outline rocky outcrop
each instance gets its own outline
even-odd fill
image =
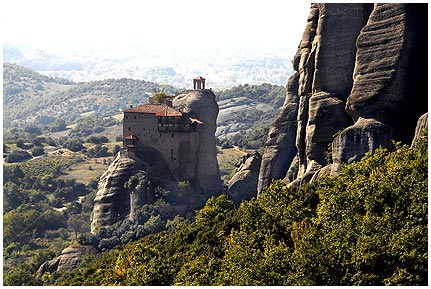
[[[203,122],[202,130],[199,139],[199,146],[197,154],[195,178],[191,179],[195,190],[205,193],[208,196],[221,193],[222,189],[222,184],[217,159],[216,142],[215,137],[216,125],[216,121],[219,110],[214,94],[211,90],[205,89],[203,90],[191,90],[177,96],[172,103],[173,107],[194,117],[195,117]]]
[[[374,119],[359,118],[355,124],[345,129],[336,137],[332,143],[332,158],[334,164],[349,163],[360,160],[364,155],[365,152],[372,151],[379,147],[392,148],[393,130],[392,128]]]
[[[284,177],[291,163],[297,152],[295,144],[295,138],[297,126],[296,115],[297,117],[298,103],[298,98],[297,94],[298,88],[298,80],[299,74],[295,73],[291,77],[286,90],[286,100],[276,121],[271,125],[265,145],[258,179],[257,191],[259,192],[272,180],[282,178]]]
[[[228,183],[228,194],[231,200],[232,200],[237,204],[241,203],[242,200],[248,200],[252,198],[257,196],[257,186],[260,167],[262,159],[260,154],[256,150],[255,152],[244,155],[239,162],[235,164],[237,171]]]
[[[185,198],[178,184],[178,176],[174,176],[162,154],[154,147],[144,146],[138,150],[122,150],[117,156],[106,172],[101,176],[98,186],[91,218],[91,232],[96,235],[104,228],[108,228],[112,225],[127,218],[133,221],[137,219],[138,213],[144,205],[154,203],[157,198],[155,191],[158,186],[170,192],[166,200],[178,210],[189,210],[196,209],[204,203],[208,197],[222,193],[222,184],[216,156],[215,132],[218,109],[214,93],[210,90],[192,90],[179,95],[173,100],[173,106],[192,117],[198,119],[203,122],[199,136],[197,149],[184,146],[180,143],[180,165],[188,169],[178,173],[191,184],[196,194]]]
[[[428,113],[427,113],[423,115],[418,119],[413,140],[411,144],[411,147],[416,147],[423,136],[423,134],[427,135],[428,133]]]
[[[136,161],[123,153],[120,152],[108,168],[108,169],[100,178],[98,185],[98,190],[95,197],[93,209],[91,217],[91,232],[94,234],[103,227],[111,225],[125,218],[130,212],[130,196],[124,185],[134,173]]]
[[[408,144],[412,140],[416,119],[427,111],[427,71],[420,69],[422,60],[427,54],[427,8],[425,4],[348,4],[329,3],[325,4],[312,4],[304,33],[293,61],[293,66],[296,72],[288,81],[286,103],[292,103],[292,95],[297,96],[295,145],[292,144],[292,136],[283,140],[283,122],[291,121],[292,117],[280,115],[271,128],[269,139],[278,140],[275,146],[268,141],[265,146],[258,188],[258,192],[274,178],[284,178],[285,182],[291,185],[299,185],[303,182],[313,180],[324,174],[336,174],[339,166],[342,162],[347,163],[360,159],[367,152],[381,146],[390,148],[394,139]],[[286,152],[297,151],[295,156],[286,156]],[[281,133],[280,137],[273,132]]]
[[[355,70],[353,76],[354,81],[351,93],[347,100],[346,109],[355,121],[360,117],[376,119],[394,129],[394,138],[410,144],[414,133],[414,129],[417,119],[427,110],[427,89],[428,83],[426,58],[428,53],[427,48],[427,4],[398,4],[375,4],[367,24],[362,30],[357,40],[357,46],[358,50],[356,55]]]
[[[44,263],[40,266],[36,274],[36,278],[39,279],[43,276],[43,274],[47,272],[51,274],[55,272],[70,272],[75,269],[78,268],[85,254],[95,253],[98,251],[93,247],[91,246],[75,245],[72,246],[68,247],[63,250],[60,255],[51,260]]]

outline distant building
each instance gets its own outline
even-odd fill
[[[193,88],[196,90],[205,89],[205,78],[201,77],[203,76],[200,76],[193,78]]]
[[[196,159],[196,153],[199,147],[199,134],[203,123],[199,120],[177,110],[165,104],[147,103],[142,105],[123,110],[124,115],[123,124],[123,147],[130,151],[141,152],[156,150],[161,154],[171,170],[171,173],[179,179],[187,179],[194,175]]]

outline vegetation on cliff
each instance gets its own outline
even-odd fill
[[[394,153],[381,148],[369,153],[360,161],[344,166],[337,178],[326,178],[317,184],[307,185],[296,188],[286,188],[281,181],[272,182],[258,198],[243,202],[238,208],[224,195],[209,199],[204,208],[197,211],[193,222],[177,219],[172,222],[169,230],[144,237],[139,240],[103,253],[94,258],[88,258],[82,267],[57,279],[45,279],[46,284],[53,282],[57,285],[382,285],[426,285],[428,260],[427,236],[428,212],[427,197],[428,187],[428,163],[427,140],[414,149],[399,145]]]

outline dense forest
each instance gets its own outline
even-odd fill
[[[428,217],[428,163],[427,138],[413,148],[398,143],[394,152],[382,148],[368,153],[362,160],[342,167],[339,176],[332,178],[324,178],[322,182],[288,188],[280,181],[275,181],[257,197],[236,206],[224,195],[210,198],[204,207],[189,218],[176,218],[168,222],[165,230],[97,254],[87,256],[82,266],[71,273],[46,275],[40,280],[33,279],[37,262],[23,263],[5,272],[4,285],[217,285],[428,285]],[[37,231],[33,230],[21,235],[6,234],[4,238],[11,238],[16,245],[7,247],[5,254],[15,253],[34,238]],[[20,206],[16,203],[5,216],[5,233],[10,227],[8,215],[20,213]],[[27,184],[22,177],[19,186]]]

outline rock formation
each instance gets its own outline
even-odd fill
[[[36,274],[36,278],[39,279],[43,276],[43,274],[47,272],[51,274],[55,272],[70,272],[74,269],[78,268],[81,261],[84,255],[91,253],[96,253],[96,249],[91,246],[75,245],[66,248],[62,251],[60,255],[51,260],[44,263],[40,266]]]
[[[195,190],[203,192],[208,196],[221,193],[222,185],[217,159],[217,155],[215,135],[216,127],[216,121],[219,109],[214,94],[211,90],[206,89],[202,90],[192,90],[177,96],[172,103],[173,107],[199,119],[203,122],[203,127],[199,139],[199,146],[197,156],[196,171],[193,183]]]
[[[176,178],[171,174],[165,159],[155,148],[146,147],[141,151],[121,151],[105,173],[100,177],[91,219],[91,232],[96,235],[101,229],[112,225],[127,218],[133,220],[143,205],[153,203],[156,199],[155,190],[158,186],[170,191],[171,195],[175,195],[181,190],[178,186]],[[196,169],[191,173],[189,180],[197,196],[184,199],[171,197],[174,202],[173,206],[185,207],[189,209],[195,209],[209,197],[221,193],[222,185],[216,155],[215,131],[218,108],[214,95],[211,90],[194,90],[178,95],[173,101],[173,107],[182,111],[193,117],[195,117],[203,122],[202,129],[199,136],[199,146],[197,151],[187,149],[187,153],[194,153],[194,156],[180,155],[181,159],[196,160],[192,167]]]
[[[259,171],[261,163],[261,155],[256,151],[251,154],[247,154],[243,156],[239,162],[235,164],[237,171],[228,183],[228,194],[231,200],[232,200],[237,204],[241,203],[242,200],[248,200],[257,195],[257,190],[256,190],[258,181]]]
[[[274,124],[270,127],[267,139],[265,145],[259,174],[257,191],[260,192],[271,180],[283,178],[288,170],[291,163],[297,152],[297,149],[295,145],[295,138],[297,127],[298,99],[297,90],[298,92],[298,79],[299,75],[296,71],[289,80],[286,92],[286,99],[279,115]]]
[[[415,147],[419,144],[418,143],[423,136],[422,134],[427,134],[428,132],[428,112],[420,117],[417,123],[415,131],[415,135],[411,144],[411,147]]]
[[[130,199],[128,191],[125,189],[124,185],[134,173],[135,161],[120,152],[108,168],[108,169],[100,178],[91,217],[91,232],[95,233],[101,228],[115,223],[125,218],[130,212]]]
[[[285,106],[290,103],[290,113],[286,113],[286,107],[281,111],[280,115],[271,127],[264,151],[258,186],[258,192],[273,179],[282,178],[291,185],[299,185],[303,182],[317,179],[323,172],[336,174],[340,163],[349,163],[359,159],[367,152],[380,146],[391,147],[393,139],[409,144],[412,140],[416,121],[418,117],[427,111],[427,68],[424,60],[427,56],[427,4],[329,4],[312,4],[304,33],[293,61],[295,72],[288,82]],[[286,133],[297,129],[287,137]],[[291,155],[296,150],[296,156]]]

